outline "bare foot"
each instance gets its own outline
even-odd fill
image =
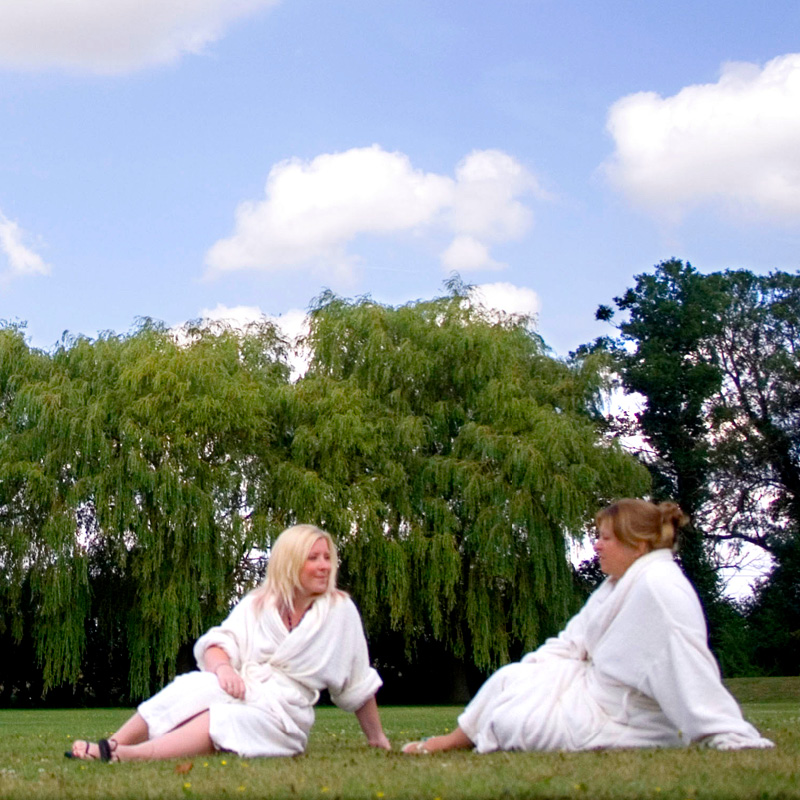
[[[424,754],[429,754],[431,751],[426,746],[426,741],[422,740],[423,741],[415,741],[409,742],[403,746],[401,752],[405,754],[419,755]]]
[[[83,740],[74,740],[71,751],[73,758],[84,760],[98,760],[108,762],[115,762],[120,759],[115,754],[117,747],[117,741],[113,738],[108,740],[103,739],[96,743]]]
[[[470,749],[474,747],[474,743],[463,732],[459,726],[453,731],[444,735],[429,737],[421,740],[408,743],[401,749],[404,754],[416,755],[427,754],[440,751]]]
[[[90,742],[82,740],[74,740],[71,749],[71,754],[74,759],[91,760],[99,757],[99,751],[98,749],[94,755],[91,751],[92,746]],[[98,748],[95,744],[93,748]]]

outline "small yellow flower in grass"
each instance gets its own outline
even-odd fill
[[[244,785],[241,785],[237,787],[237,791],[240,792],[244,792],[246,788]]]
[[[203,765],[204,767],[208,767],[209,766],[208,762],[204,762]]]
[[[326,793],[329,791],[329,787],[325,786],[321,787],[321,793]]]
[[[379,798],[379,799],[384,797],[384,792],[380,791],[376,792],[376,797]]]
[[[183,784],[183,788],[185,789],[189,789],[191,788],[191,784],[190,782],[186,782]]]
[[[227,761],[226,760],[222,760],[221,763],[224,767],[225,766],[227,765]]]

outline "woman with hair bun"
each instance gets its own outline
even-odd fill
[[[672,558],[677,530],[689,520],[675,503],[654,504],[640,499],[623,499],[597,513],[595,550],[606,578],[558,637],[552,638],[520,661],[502,668],[489,678],[458,719],[458,727],[449,734],[407,744],[402,751],[409,754],[472,748],[481,753],[503,750],[576,751],[594,749],[679,746],[697,743],[723,750],[773,747],[744,719],[736,702],[722,684],[718,665],[708,647],[705,620],[696,592]]]
[[[67,757],[107,761],[152,760],[191,756],[225,750],[247,757],[295,755],[304,752],[321,689],[328,689],[335,704],[355,713],[370,746],[392,749],[380,722],[375,695],[382,682],[370,663],[360,614],[349,596],[336,588],[337,554],[331,535],[312,525],[298,525],[284,530],[272,547],[264,583],[246,596],[220,625],[211,629],[196,642],[194,653],[200,671],[183,674],[143,704],[113,736],[95,743],[77,739]]]

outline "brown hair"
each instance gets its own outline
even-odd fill
[[[612,504],[598,513],[594,521],[598,527],[606,520],[610,520],[614,536],[624,544],[635,547],[640,543],[645,543],[649,550],[669,548],[673,549],[676,544],[676,535],[677,529],[687,524],[690,520],[675,502],[664,502],[656,504],[640,499],[626,498]]]

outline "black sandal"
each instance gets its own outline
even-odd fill
[[[85,742],[86,746],[85,752],[86,758],[81,757],[76,755],[71,751],[64,751],[64,757],[69,759],[86,760],[91,760],[88,758],[90,742],[88,740]]]
[[[108,763],[112,761],[113,755],[117,747],[117,742],[113,739],[101,739],[98,741],[98,745],[100,756],[100,760],[105,763]],[[111,744],[113,741],[113,748]]]
[[[65,758],[83,760],[99,760],[104,763],[119,761],[114,756],[117,746],[117,740],[113,739],[100,739],[97,743],[99,753],[99,757],[90,756],[89,749],[92,743],[87,740],[84,756],[75,755],[69,750],[64,753]]]

